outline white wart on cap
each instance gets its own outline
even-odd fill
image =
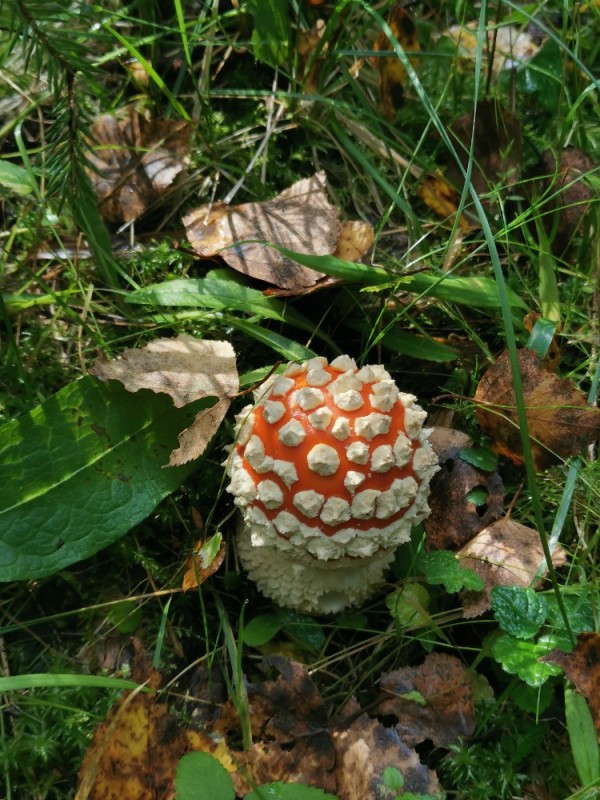
[[[430,479],[439,468],[437,458],[427,439],[429,431],[422,428],[426,413],[416,404],[414,396],[400,392],[388,372],[379,364],[358,369],[352,358],[342,355],[329,364],[325,358],[314,358],[301,365],[291,365],[284,373],[255,392],[255,405],[246,407],[236,418],[237,437],[228,461],[229,489],[243,513],[238,539],[238,552],[244,567],[263,593],[279,603],[309,613],[333,613],[366,600],[380,584],[398,545],[409,540],[412,528],[429,514],[428,499]]]

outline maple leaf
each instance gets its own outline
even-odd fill
[[[187,237],[195,252],[202,257],[221,256],[229,266],[242,273],[285,289],[300,289],[314,284],[324,274],[295,263],[268,244],[275,244],[307,255],[331,255],[335,249],[340,233],[339,213],[329,202],[325,194],[325,173],[319,173],[297,182],[270,201],[232,206],[220,203],[198,207],[183,218]]]
[[[134,392],[143,389],[170,394],[176,407],[181,407],[202,398],[218,397],[215,405],[198,413],[193,424],[179,434],[179,447],[171,454],[169,466],[180,465],[198,457],[202,454],[227,413],[232,397],[239,389],[239,380],[235,362],[235,353],[228,342],[198,340],[192,337],[181,335],[173,339],[158,339],[143,348],[125,350],[119,358],[109,362],[99,358],[91,372],[100,378],[119,380],[129,392]]]
[[[600,409],[588,405],[586,398],[570,380],[560,379],[546,369],[543,359],[527,349],[518,350],[518,359],[528,426],[534,463],[537,470],[541,470],[569,456],[579,453],[582,448],[596,440],[600,434]],[[524,464],[511,370],[507,351],[504,351],[481,379],[474,398],[478,405],[476,414],[482,431],[490,437],[494,450],[517,464]]]

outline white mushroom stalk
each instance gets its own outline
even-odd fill
[[[439,468],[437,458],[427,439],[430,431],[422,428],[426,416],[413,395],[400,392],[388,372],[380,364],[359,369],[352,358],[341,355],[329,364],[325,358],[314,358],[301,365],[293,365],[255,392],[255,406],[247,406],[236,418],[237,437],[228,462],[229,488],[243,514],[237,544],[241,562],[261,591],[279,604],[309,613],[335,613],[346,607],[362,603],[380,586],[398,545],[409,540],[413,526],[428,516],[429,481]]]

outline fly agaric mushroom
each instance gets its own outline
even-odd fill
[[[334,613],[365,600],[378,587],[398,545],[409,540],[412,528],[428,515],[429,481],[438,468],[438,460],[427,438],[430,432],[422,428],[426,413],[415,403],[415,396],[400,392],[388,372],[379,364],[358,369],[354,359],[341,355],[329,364],[325,358],[314,358],[301,365],[292,365],[255,391],[255,406],[247,406],[236,418],[236,439],[227,465],[231,480],[228,489],[244,514],[236,543],[241,562],[260,590],[279,604],[310,613]]]

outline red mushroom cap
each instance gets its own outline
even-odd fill
[[[411,395],[401,393],[387,371],[380,365],[358,368],[351,358],[342,355],[328,364],[325,358],[314,358],[302,365],[293,365],[255,393],[256,404],[243,410],[237,417],[237,437],[227,469],[232,480],[228,489],[243,512],[243,527],[237,542],[241,560],[262,591],[280,603],[309,611],[329,612],[362,601],[380,581],[397,545],[409,539],[412,527],[430,513],[427,501],[430,479],[437,469],[437,459],[422,428],[426,414]],[[285,574],[295,565],[295,579],[308,584],[308,591],[292,590]]]

